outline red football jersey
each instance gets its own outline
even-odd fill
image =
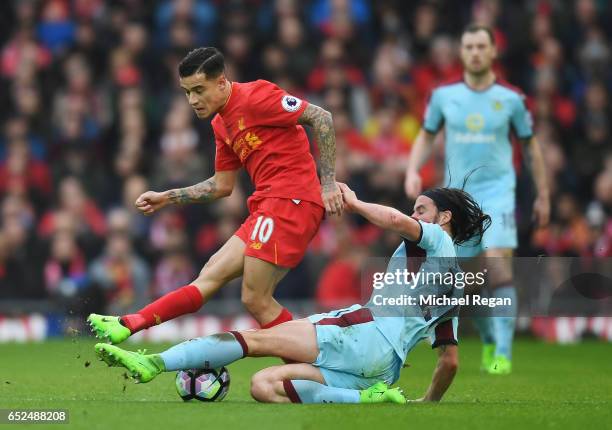
[[[216,152],[215,167],[217,171],[234,170],[244,165],[255,186],[254,196],[298,199],[313,202],[322,206],[320,182],[317,175],[315,162],[310,152],[308,139],[303,127],[296,123],[305,109],[308,103],[288,94],[276,85],[264,80],[258,80],[253,82],[243,83],[233,82],[231,94],[226,104],[212,120],[212,125],[216,141]]]

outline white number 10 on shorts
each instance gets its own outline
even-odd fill
[[[270,238],[272,234],[274,227],[274,222],[271,218],[262,216],[258,217],[250,237],[251,241],[255,241],[257,237],[261,243],[266,243]]]

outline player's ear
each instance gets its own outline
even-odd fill
[[[225,90],[225,89],[228,84],[228,82],[224,74],[222,73],[217,79],[217,85],[219,90]]]
[[[439,211],[438,216],[438,224],[441,226],[445,225],[445,224],[449,223],[452,217],[452,212],[448,210],[444,210],[446,211]]]
[[[498,54],[497,46],[494,43],[492,46],[492,58],[493,60],[497,60]]]

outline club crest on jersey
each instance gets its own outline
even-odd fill
[[[281,104],[284,110],[288,112],[293,112],[297,111],[300,107],[302,103],[303,102],[299,99],[293,96],[289,95],[284,95],[281,101]]]
[[[493,110],[497,111],[501,111],[503,108],[503,106],[501,102],[502,101],[496,100],[493,103]]]
[[[263,142],[256,134],[248,131],[245,135],[240,137],[235,140],[232,148],[237,155],[243,163],[249,155],[254,151],[258,149]]]

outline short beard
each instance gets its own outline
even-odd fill
[[[477,71],[472,71],[468,70],[469,73],[477,77],[482,77],[488,73],[491,69],[491,67],[487,67]]]

